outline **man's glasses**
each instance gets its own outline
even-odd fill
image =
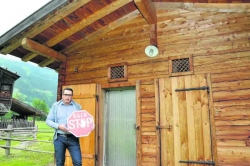
[[[62,95],[72,97],[72,94],[64,94]]]

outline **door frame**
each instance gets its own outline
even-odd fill
[[[98,108],[98,114],[96,115],[98,119],[98,126],[97,140],[96,140],[98,152],[95,154],[98,154],[97,162],[97,166],[103,166],[104,157],[104,147],[105,141],[104,143],[105,138],[103,125],[104,127],[105,123],[105,122],[103,118],[104,116],[105,105],[106,95],[106,90],[119,89],[131,89],[131,88],[135,89],[136,93],[136,129],[137,127],[136,134],[136,155],[137,153],[136,161],[136,165],[139,166],[139,164],[141,160],[141,142],[140,123],[140,108],[138,100],[140,92],[139,93],[138,81],[136,82],[116,83],[110,83],[100,84],[100,86],[98,86],[97,93],[99,97]]]

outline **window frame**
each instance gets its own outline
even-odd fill
[[[193,61],[193,56],[191,55],[184,55],[180,56],[173,56],[169,57],[169,75],[172,76],[179,76],[186,75],[190,75],[194,74]],[[173,73],[172,68],[173,70],[172,66],[173,60],[184,59],[184,58],[188,58],[189,59],[189,63],[190,71],[183,72],[179,72]]]
[[[127,69],[127,63],[118,63],[116,64],[112,64],[108,66],[108,82],[116,82],[127,81],[128,80]],[[112,79],[111,76],[111,68],[114,67],[118,67],[119,66],[123,66],[124,68],[124,77],[122,78],[116,78]]]

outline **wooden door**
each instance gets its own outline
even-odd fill
[[[212,153],[210,125],[210,118],[208,98],[209,92],[209,87],[207,90],[207,81],[205,75],[189,75],[191,76],[174,77],[159,80],[160,104],[160,112],[161,158],[161,165],[168,166],[188,166],[192,165],[196,166],[213,165]],[[204,91],[203,89],[199,87],[204,87]]]
[[[84,84],[80,85],[76,85],[66,86],[62,88],[68,87],[72,88],[74,92],[73,96],[73,100],[80,104],[82,106],[82,110],[85,110],[89,112],[94,118],[95,120],[96,114],[96,84]],[[80,142],[82,157],[82,165],[85,166],[95,166],[95,134],[96,130],[93,130],[90,134],[89,136],[80,138]],[[65,165],[68,166],[73,166],[72,161],[72,160],[68,151],[66,151],[66,158]]]

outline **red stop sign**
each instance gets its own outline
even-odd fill
[[[68,117],[67,122],[67,127],[71,133],[77,137],[81,137],[88,136],[92,130],[93,130],[95,126],[93,116],[85,110],[80,110],[82,111],[75,111]]]

